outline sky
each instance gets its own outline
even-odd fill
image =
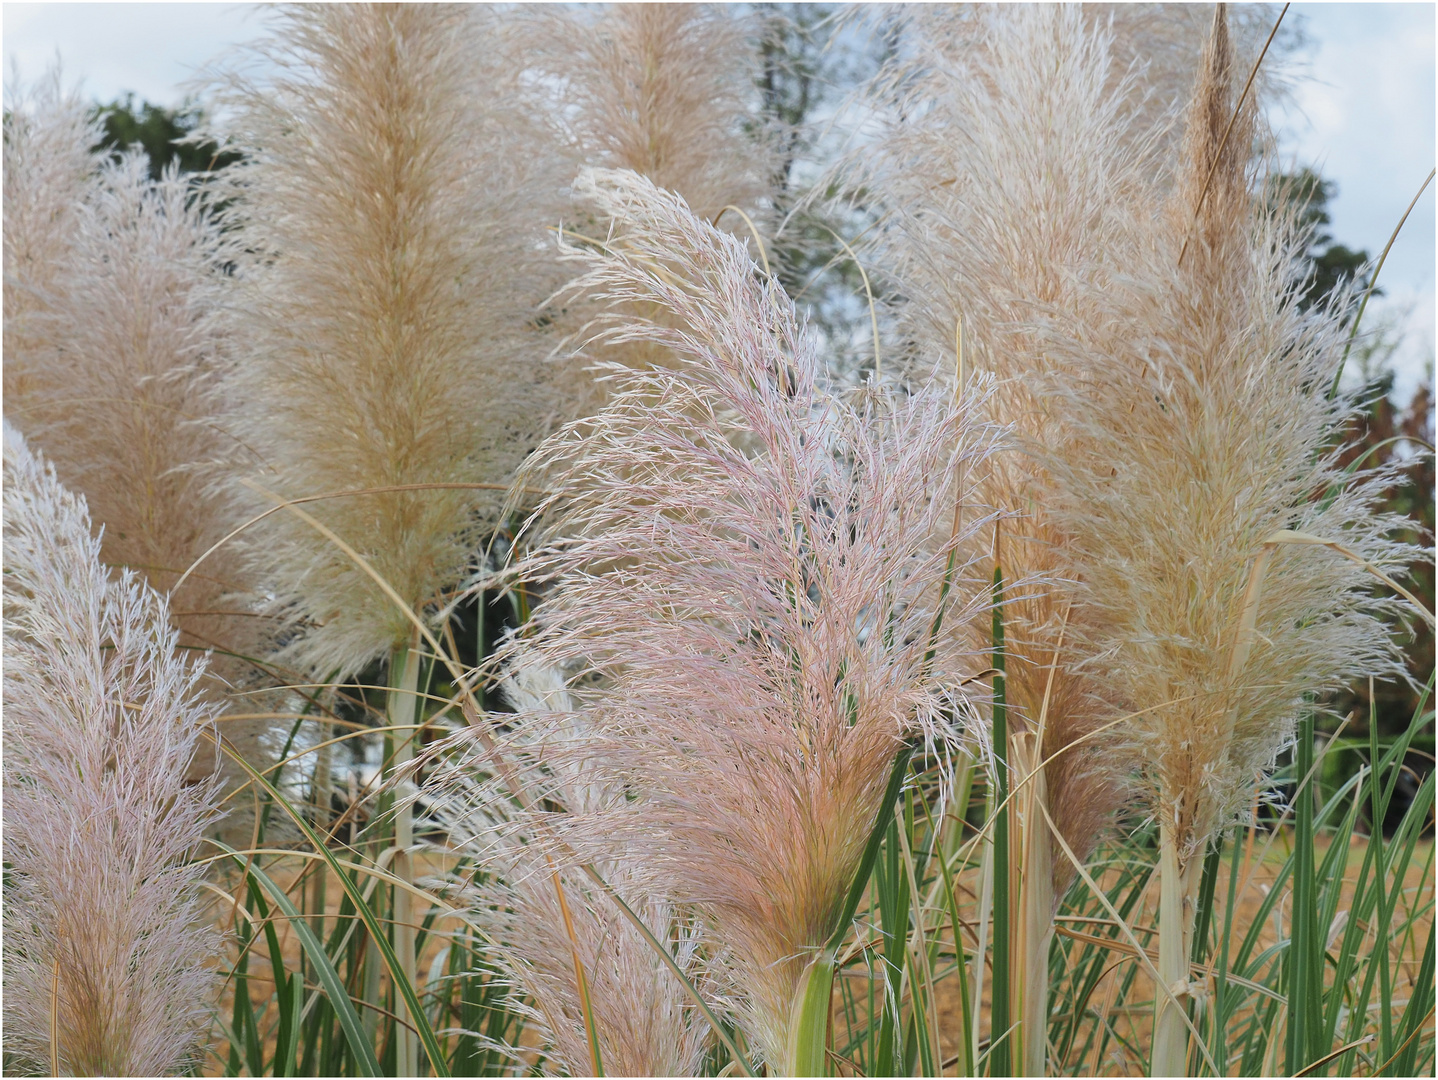
[[[1299,163],[1313,165],[1337,186],[1330,229],[1336,241],[1378,256],[1435,162],[1435,7],[1432,3],[1361,4],[1293,4],[1287,18],[1300,14],[1310,45],[1297,72],[1306,76],[1295,88],[1294,106],[1271,115],[1284,154]],[[1408,394],[1434,356],[1435,187],[1430,184],[1400,232],[1378,278],[1388,295],[1371,303],[1364,324],[1378,314],[1391,319],[1407,313],[1405,340],[1396,361],[1400,397]]]
[[[1337,186],[1330,231],[1337,241],[1377,256],[1435,161],[1435,7],[1432,3],[1296,4],[1285,17],[1301,24],[1309,44],[1296,58],[1300,80],[1290,105],[1271,115],[1283,154],[1294,163],[1313,165]],[[128,91],[157,104],[177,105],[198,69],[231,45],[259,36],[263,24],[255,5],[186,3],[147,4],[5,3],[0,41],[9,74],[14,65],[23,81],[35,80],[59,55],[66,78],[99,100],[111,100]],[[1388,294],[1372,302],[1364,322],[1403,319],[1404,342],[1395,360],[1400,396],[1407,396],[1433,358],[1435,334],[1435,198],[1431,185],[1414,209],[1383,267],[1380,283]]]

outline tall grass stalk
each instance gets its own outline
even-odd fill
[[[1010,765],[1012,755],[1008,724],[1005,671],[1007,664],[1004,615],[1004,579],[1001,565],[996,565],[993,580],[994,608],[992,626],[993,699],[991,708],[994,785],[992,798],[993,916],[991,1034],[989,1056],[990,1074],[998,1076],[1013,1075],[1015,1035],[1012,1022],[1013,990],[1012,980],[1013,926],[1010,899],[1014,876],[1010,838]]]
[[[419,634],[415,630],[406,646],[393,651],[390,662],[391,683],[388,695],[387,718],[396,739],[392,766],[398,771],[414,758],[421,728],[416,722],[420,713],[419,682],[421,659]],[[401,974],[418,989],[412,897],[406,889],[397,889],[393,896],[394,940]],[[414,844],[412,807],[406,802],[397,807],[394,820],[395,873],[404,882],[414,881],[412,853]],[[398,1067],[402,1076],[418,1076],[418,1045],[407,1026],[401,1022],[396,1028]]]

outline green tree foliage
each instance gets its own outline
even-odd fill
[[[173,110],[143,100],[137,104],[133,93],[127,93],[123,98],[97,107],[96,114],[103,124],[104,135],[96,149],[108,149],[116,152],[141,148],[149,157],[151,177],[158,179],[166,166],[174,162],[181,173],[203,172],[221,168],[237,159],[238,155],[220,151],[216,143],[187,141],[202,120],[202,111],[190,101]]]
[[[1295,205],[1302,224],[1311,230],[1311,240],[1306,254],[1312,273],[1301,305],[1306,308],[1322,301],[1333,294],[1343,284],[1360,276],[1370,258],[1367,250],[1355,250],[1335,241],[1327,230],[1332,221],[1327,206],[1336,193],[1336,183],[1324,179],[1310,168],[1304,167],[1296,173],[1275,176],[1271,182],[1273,190]],[[1381,295],[1382,289],[1374,289],[1375,294]]]

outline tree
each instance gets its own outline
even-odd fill
[[[1306,255],[1311,267],[1311,275],[1301,306],[1306,309],[1333,295],[1345,283],[1358,277],[1370,259],[1367,250],[1355,250],[1336,242],[1327,230],[1332,220],[1326,206],[1336,194],[1336,183],[1324,179],[1307,166],[1292,174],[1279,174],[1269,182],[1274,196],[1288,201],[1294,205],[1302,225],[1312,230],[1310,243]],[[1375,294],[1381,295],[1382,289],[1374,289]]]
[[[157,180],[166,166],[174,162],[181,173],[203,172],[219,169],[238,159],[237,154],[220,150],[214,141],[187,142],[204,117],[197,103],[187,102],[173,110],[143,100],[137,105],[133,93],[127,93],[123,98],[97,107],[95,111],[105,133],[95,149],[117,152],[132,149],[143,149],[149,158],[151,177]]]

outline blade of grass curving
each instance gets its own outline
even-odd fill
[[[327,846],[304,818],[268,780],[227,745],[225,750],[288,814],[321,856],[326,860],[355,905],[356,912],[363,921],[373,943],[378,947],[396,990],[403,998],[410,1012],[411,1019],[430,1058],[431,1065],[437,1076],[448,1076],[447,1063],[432,1029],[410,983],[404,977],[396,955],[368,904],[364,902],[359,887],[329,851]],[[306,922],[301,936],[310,933]],[[289,904],[287,897],[282,907]]]
[[[240,944],[239,955],[234,971],[235,985],[233,997],[233,1013],[232,1028],[242,1043],[232,1042],[230,1058],[227,1070],[228,1075],[239,1075],[242,1064],[247,1065],[252,1075],[262,1075],[264,1071],[263,1055],[258,1033],[258,1025],[249,991],[248,969],[251,944],[255,932],[253,920],[247,917],[242,925],[236,916],[236,929]],[[240,1056],[242,1047],[244,1058]]]
[[[344,497],[426,490],[485,490],[508,491],[509,485],[493,483],[419,483],[334,491],[312,496],[305,496],[289,500],[280,500],[277,496],[269,495],[280,503],[246,521],[215,543],[198,557],[185,571],[170,590],[175,593],[204,560],[242,532],[289,506]],[[534,493],[527,489],[523,489],[528,493]]]
[[[351,1002],[323,945],[310,929],[308,922],[289,900],[285,893],[257,866],[251,865],[247,872],[252,890],[256,890],[256,882],[265,890],[294,926],[306,953],[310,958],[338,1016],[362,1074],[368,1076],[381,1076],[379,1066]],[[243,867],[247,863],[244,855],[218,840],[212,838],[211,843],[225,851]]]
[[[294,985],[289,976],[273,919],[255,878],[248,874],[246,880],[252,903],[258,914],[270,956],[272,982],[279,1014],[279,1029],[276,1039],[275,1054],[271,1062],[271,1070],[276,1076],[288,1075],[293,1066],[293,1054],[287,1062],[285,1055],[290,1039],[289,1020],[295,1010],[291,1000]]]
[[[297,1076],[296,1059],[300,1036],[304,1002],[304,983],[301,972],[295,972],[283,977],[286,989],[279,996],[280,1024],[276,1040],[276,1050],[272,1065],[273,1076]]]
[[[1405,952],[1405,941],[1411,938],[1414,925],[1411,915],[1399,922],[1397,909],[1405,894],[1409,868],[1420,836],[1429,817],[1434,797],[1434,774],[1430,772],[1425,778],[1388,847],[1392,855],[1385,881],[1392,881],[1392,886],[1380,900],[1380,925],[1386,929],[1378,948],[1380,967],[1380,985],[1383,996],[1380,1011],[1386,1023],[1380,1045],[1395,1070],[1391,1075],[1408,1075],[1391,1063],[1400,1059],[1410,1045],[1416,1050],[1416,1043],[1411,1043],[1405,1033],[1406,1025],[1424,1012],[1411,1013],[1420,997],[1431,1003],[1432,975],[1430,964],[1426,988],[1421,980],[1415,984],[1403,1018],[1395,1030],[1388,1031],[1394,1010],[1403,1002],[1394,999],[1389,968],[1392,961],[1389,943],[1396,939]],[[1427,950],[1432,948],[1431,925]]]
[[[1375,290],[1378,276],[1395,241],[1404,224],[1429,184],[1432,182],[1438,170],[1431,170],[1387,241],[1374,270],[1354,318],[1343,354],[1328,393],[1330,399],[1336,395],[1343,372],[1369,299]]]
[[[1333,1051],[1298,1073],[1294,1073],[1295,1077],[1322,1075],[1326,1074],[1325,1066],[1334,1060],[1353,1050],[1372,1042],[1374,1037],[1369,1035],[1353,1043],[1347,1044]]]
[[[957,900],[951,871],[948,862],[948,854],[941,843],[936,846],[936,851],[945,904],[950,920],[953,935],[958,984],[959,1032],[960,1053],[957,1063],[958,1075],[968,1075],[973,1068],[974,1054],[969,1014],[969,996],[966,959]],[[967,767],[965,783],[960,796],[956,800],[954,815],[959,831],[965,816],[960,807],[966,808],[968,799]],[[927,800],[923,804],[931,828],[937,832]]]
[[[836,953],[843,943],[868,883],[881,845],[887,832],[893,809],[898,800],[916,744],[906,741],[895,757],[886,789],[874,824],[844,902],[834,931],[824,948]]]
[[[1359,943],[1354,934],[1359,929],[1353,916],[1361,903],[1370,864],[1366,857],[1356,878],[1336,956],[1333,961],[1334,968],[1333,987],[1325,999],[1324,1008],[1323,1045],[1332,1046],[1336,1038],[1339,1019],[1346,997]],[[1364,766],[1346,786],[1354,789],[1349,810],[1333,841],[1333,851],[1341,851],[1341,860],[1331,879],[1336,883],[1324,912],[1323,924],[1333,928],[1339,903],[1343,901],[1343,884],[1347,876],[1348,858],[1354,832],[1362,807],[1371,770]],[[1309,1068],[1318,1070],[1335,1055],[1331,1054]]]
[[[915,1024],[922,1028],[919,1049],[925,1075],[935,1075],[942,1058],[939,1044],[933,974],[923,923],[922,894],[919,887],[918,870],[909,837],[914,833],[913,791],[907,794],[903,814],[896,805],[896,833],[912,906],[911,939],[914,955],[919,958],[918,973],[923,979],[922,989],[926,1007],[920,1010],[920,987],[914,982],[910,982],[915,1017],[923,1015],[925,1022]]]
[[[879,1076],[904,1076],[903,1021],[901,1003],[904,980],[906,946],[910,925],[910,913],[907,877],[900,872],[899,859],[898,822],[891,820],[887,826],[884,844],[875,861],[870,888],[871,904],[876,907],[883,948],[879,958],[882,995],[881,1011],[878,1016],[871,1074]],[[869,1019],[872,1027],[876,1018],[871,1011]]]
[[[876,385],[880,383],[882,374],[881,365],[880,337],[874,297],[869,278],[863,265],[849,244],[835,231],[827,226],[823,226],[843,248],[859,272],[866,294],[871,323],[874,357],[874,373],[873,380]]]

